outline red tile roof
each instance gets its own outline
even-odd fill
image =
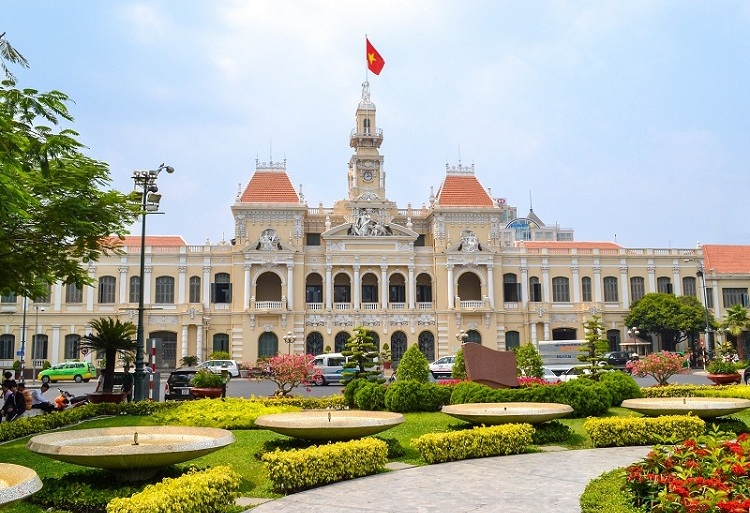
[[[743,273],[747,274],[750,273],[750,246],[730,245],[702,245],[704,257],[704,266],[706,270],[721,274]]]
[[[185,246],[187,245],[185,241],[181,236],[159,235],[146,235],[145,245],[153,247],[168,247]],[[141,235],[127,235],[121,243],[122,246],[139,246],[141,242]]]
[[[292,184],[288,175],[285,171],[275,170],[256,170],[240,198],[240,202],[251,203],[290,203],[299,204],[299,198]]]
[[[473,174],[448,174],[440,188],[437,195],[437,204],[441,206],[460,206],[483,207],[493,207],[493,202],[488,193]]]

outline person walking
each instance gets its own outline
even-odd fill
[[[133,394],[133,388],[134,380],[133,376],[129,371],[129,367],[127,364],[124,368],[125,373],[123,379],[122,392],[126,393],[126,402],[132,402]]]

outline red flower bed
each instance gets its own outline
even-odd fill
[[[634,496],[636,506],[645,506],[648,511],[660,513],[698,513],[718,511],[724,513],[747,513],[750,508],[750,436],[743,434],[735,440],[722,440],[715,434],[694,440],[689,440],[674,446],[656,446],[644,461],[627,468],[626,487]]]

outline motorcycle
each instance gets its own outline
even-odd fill
[[[86,395],[79,396],[75,396],[71,393],[58,388],[59,394],[54,401],[58,411],[62,411],[66,409],[80,406],[90,403]]]

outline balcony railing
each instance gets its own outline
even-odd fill
[[[400,302],[398,303],[389,303],[389,308],[393,310],[402,310],[406,309],[406,303]]]
[[[276,309],[282,309],[282,301],[255,301],[255,309],[269,309],[267,310]]]
[[[379,303],[375,302],[369,302],[365,303],[362,303],[362,309],[365,310],[377,310],[379,307]]]
[[[308,311],[318,311],[323,310],[323,303],[313,303],[309,302],[305,304]]]
[[[473,300],[471,301],[460,301],[460,307],[464,309],[477,308],[481,308],[484,306],[484,302],[480,300]]]
[[[429,310],[433,309],[433,303],[431,302],[417,302],[416,305],[418,310]]]
[[[341,311],[346,310],[350,310],[351,308],[351,303],[334,303],[334,310]]]

